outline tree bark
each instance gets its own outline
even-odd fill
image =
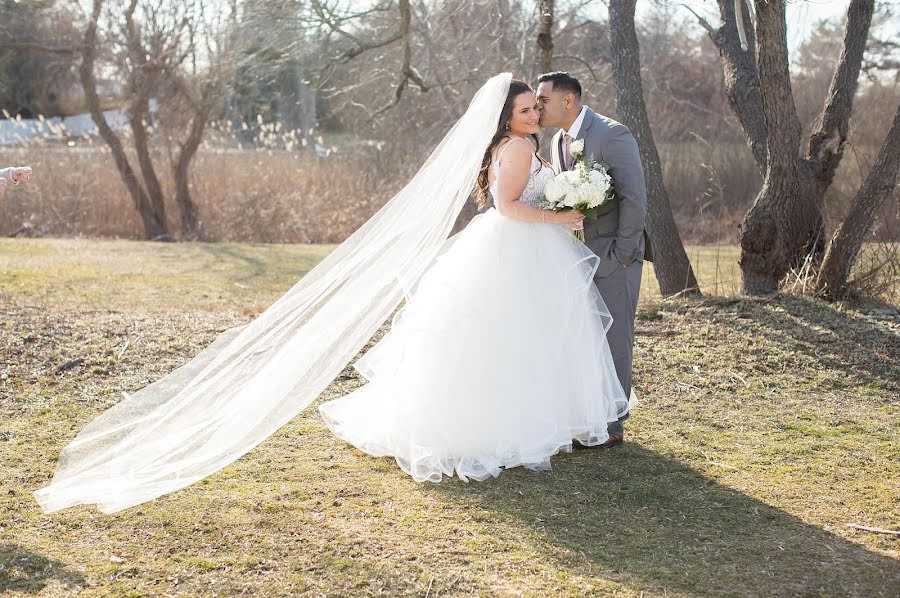
[[[180,149],[175,167],[175,199],[179,209],[183,234],[190,240],[195,240],[199,238],[201,225],[197,208],[190,195],[189,170],[191,162],[201,143],[210,112],[210,103],[208,98],[204,97],[204,101],[200,106],[196,107],[189,134]]]
[[[874,8],[874,2],[870,0],[854,0],[848,9],[848,22],[840,56],[830,87],[823,111],[809,140],[807,155],[815,164],[816,174],[822,188],[822,194],[831,185],[835,171],[841,160],[848,135],[849,123],[865,48]]]
[[[747,50],[742,48],[739,36],[735,10],[735,0],[717,0],[723,24],[717,29],[712,28],[706,21],[700,18],[701,25],[705,28],[719,51],[722,58],[725,92],[731,108],[738,118],[759,171],[765,176],[767,157],[767,134],[755,52],[756,42],[756,33],[745,0],[736,0],[742,3],[743,29],[747,35]]]
[[[537,38],[538,54],[539,61],[542,73],[547,73],[552,71],[553,57],[553,49],[552,30],[554,19],[554,0],[539,0],[538,6],[539,14],[539,30]]]
[[[644,101],[640,69],[639,47],[634,24],[636,0],[611,0],[609,4],[610,34],[613,76],[616,89],[616,103],[618,115],[634,135],[639,147],[647,185],[648,200],[647,221],[649,234],[654,250],[654,271],[664,297],[679,294],[699,295],[699,287],[673,218],[667,193],[663,181],[659,156],[651,131]]]
[[[146,128],[150,118],[149,100],[154,91],[158,89],[160,71],[157,65],[150,63],[147,58],[148,53],[142,45],[140,36],[134,25],[133,17],[137,4],[137,0],[132,0],[124,13],[126,28],[126,41],[130,58],[134,64],[130,79],[131,99],[128,116],[133,138],[133,143],[147,196],[155,211],[165,214],[164,194],[154,167],[149,145],[149,140]]]
[[[741,265],[744,292],[753,296],[775,292],[779,282],[792,265],[790,256],[795,252],[791,246],[799,243],[805,245],[809,235],[805,229],[814,228],[821,223],[821,216],[810,212],[815,203],[809,195],[809,185],[803,184],[799,152],[801,126],[792,97],[786,37],[785,3],[779,0],[770,2],[763,0],[757,3],[757,48],[760,88],[767,135],[767,160],[763,188],[743,220],[741,228]]]
[[[134,171],[130,166],[121,141],[108,125],[100,105],[100,100],[96,90],[96,83],[93,71],[96,53],[97,31],[98,23],[102,8],[102,0],[94,0],[91,17],[86,30],[82,46],[82,63],[79,69],[80,78],[89,110],[101,136],[110,148],[117,168],[123,181],[142,220],[146,237],[152,239],[171,237],[163,205],[155,205],[144,192]]]
[[[832,238],[818,274],[816,287],[821,295],[830,300],[839,299],[847,294],[849,273],[856,259],[865,237],[871,228],[880,208],[890,196],[896,186],[900,169],[900,108],[898,108],[891,127],[873,166],[855,197],[847,216]]]

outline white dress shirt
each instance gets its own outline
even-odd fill
[[[586,106],[583,106],[578,116],[568,130],[564,130],[564,135],[569,135],[574,140],[576,139],[584,120],[586,114],[587,108]]]

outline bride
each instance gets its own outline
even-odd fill
[[[537,154],[538,111],[532,88],[504,73],[490,79],[413,179],[363,226],[253,322],[224,332],[189,363],[126,398],[94,420],[63,450],[52,483],[34,493],[44,512],[51,512],[79,504],[96,504],[102,512],[112,513],[182,488],[228,465],[267,438],[307,406],[329,385],[401,303],[387,335],[353,365],[369,382],[349,395],[320,405],[320,413],[333,433],[371,455],[390,456],[417,481],[439,481],[445,476],[482,480],[514,465],[546,470],[551,455],[571,449],[573,440],[588,446],[607,440],[607,423],[617,421],[630,407],[617,378],[605,334],[612,320],[592,280],[598,258],[570,232],[582,222],[579,213],[540,210],[541,191],[554,172]],[[446,238],[474,185],[480,206],[494,205],[451,239]]]
[[[589,447],[607,441],[607,423],[617,421],[628,408],[606,341],[605,325],[611,320],[592,280],[597,257],[573,236],[566,225],[579,226],[581,213],[545,211],[539,207],[544,184],[554,176],[552,168],[538,157],[536,148],[539,116],[536,98],[527,83],[513,80],[492,139],[485,152],[475,193],[482,209],[492,197],[494,207],[472,221],[453,244],[424,275],[406,307],[395,318],[390,332],[354,366],[370,383],[343,398],[320,405],[319,410],[332,432],[370,455],[394,457],[401,468],[417,481],[439,482],[444,475],[477,480],[499,475],[501,468],[522,465],[534,469],[548,469],[551,455],[571,449],[573,438]]]

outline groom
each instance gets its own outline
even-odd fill
[[[570,147],[575,140],[584,140],[584,156],[593,156],[594,160],[606,164],[613,180],[615,198],[601,208],[598,220],[584,220],[585,243],[601,259],[593,280],[614,319],[607,336],[619,380],[627,396],[631,396],[634,325],[642,274],[642,261],[651,259],[649,243],[645,233],[646,191],[644,176],[637,143],[627,127],[609,118],[597,114],[581,103],[582,88],[578,80],[563,71],[540,75],[537,90],[541,127],[560,127],[552,142],[552,164],[557,173],[574,167]],[[621,446],[624,439],[624,421],[629,414],[608,425],[609,439],[601,446],[608,448]]]

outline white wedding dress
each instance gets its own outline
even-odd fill
[[[494,207],[474,219],[461,233],[450,239],[395,317],[388,333],[353,366],[369,382],[348,395],[321,405],[319,410],[332,433],[373,456],[393,456],[403,471],[418,481],[440,482],[444,476],[481,480],[514,466],[548,470],[551,455],[571,450],[573,438],[588,446],[607,441],[607,423],[618,420],[630,407],[617,378],[605,334],[612,320],[592,280],[598,258],[563,225],[530,223],[509,219]],[[533,156],[532,173],[520,200],[538,208],[544,185],[554,176],[552,170]],[[490,190],[496,199],[496,182]]]

